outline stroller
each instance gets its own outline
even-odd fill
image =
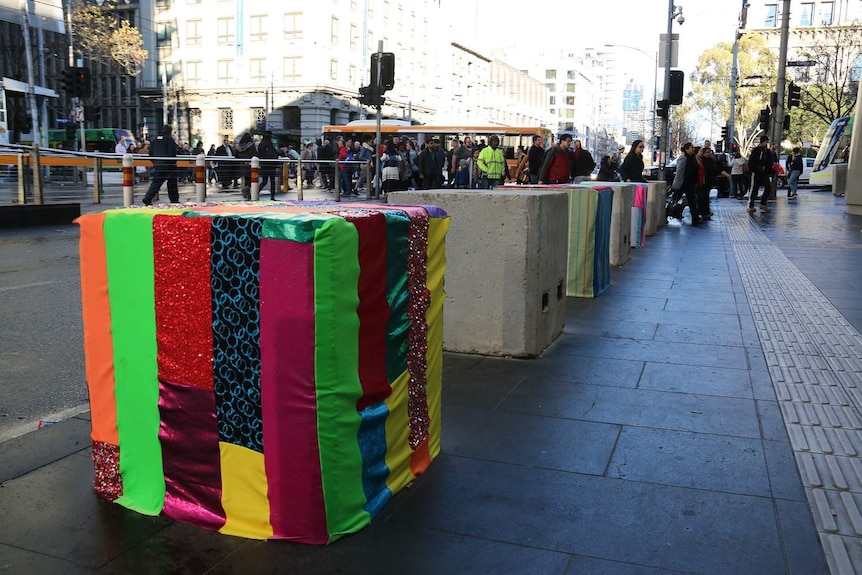
[[[666,196],[666,215],[668,217],[682,221],[684,218],[683,214],[685,209],[688,205],[687,199],[681,190],[668,189]]]

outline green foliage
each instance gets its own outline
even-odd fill
[[[119,18],[116,10],[116,1],[106,0],[99,6],[85,0],[74,0],[72,11],[72,28],[74,35],[76,48],[83,54],[85,60],[94,61],[110,66],[119,66],[121,74],[138,75],[149,55],[143,48],[143,40],[139,31],[126,21]]]

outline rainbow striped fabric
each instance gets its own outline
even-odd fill
[[[392,496],[423,472],[440,451],[440,398],[442,383],[442,316],[447,214],[437,207],[311,203],[203,206],[168,209],[123,209],[79,217],[86,375],[90,394],[96,491],[103,497],[143,514],[158,515],[227,534],[258,539],[285,539],[323,545],[366,526]]]

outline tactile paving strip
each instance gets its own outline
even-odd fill
[[[862,572],[862,408],[862,336],[788,258],[767,238],[743,207],[714,202],[719,219],[726,227],[755,325],[822,545],[833,575],[854,575]]]

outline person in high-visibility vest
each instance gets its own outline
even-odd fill
[[[493,134],[489,139],[489,145],[481,150],[477,162],[479,168],[482,174],[480,184],[480,188],[485,189],[491,189],[498,185],[502,185],[504,181],[510,178],[506,161],[503,151],[499,147],[499,137]]]

